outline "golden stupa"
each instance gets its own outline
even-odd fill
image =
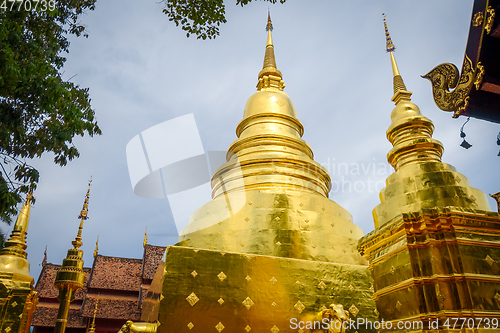
[[[387,130],[387,138],[393,145],[386,158],[396,171],[387,178],[386,186],[380,193],[381,202],[373,211],[376,230],[361,238],[359,248],[364,257],[369,260],[375,287],[374,299],[381,318],[390,322],[387,331],[393,331],[398,322],[414,323],[418,325],[407,331],[420,332],[425,328],[432,331],[449,332],[479,332],[477,328],[491,328],[500,329],[497,318],[500,316],[500,240],[500,214],[491,211],[485,193],[472,187],[466,177],[459,173],[451,166],[440,161],[444,149],[440,142],[432,138],[434,127],[431,121],[422,115],[418,107],[410,100],[411,92],[407,91],[394,57],[394,47],[384,19],[387,41],[387,50],[390,54],[394,79],[394,95],[392,99],[396,105],[391,114],[392,123]],[[495,319],[498,325],[492,325]]]
[[[19,213],[10,238],[5,243],[4,247],[0,252],[0,328],[2,332],[9,333],[25,333],[29,332],[31,317],[38,300],[38,296],[33,286],[34,280],[29,273],[30,264],[27,258],[26,247],[26,237],[29,223],[32,195],[31,191],[27,196],[26,200]]]
[[[236,128],[237,139],[229,146],[226,163],[216,170],[212,178],[213,200],[198,209],[191,217],[189,225],[180,233],[179,244],[167,248],[164,263],[159,267],[143,308],[141,319],[150,323],[159,322],[158,332],[212,332],[290,332],[305,328],[305,322],[318,318],[317,314],[331,306],[343,305],[342,317],[346,309],[351,319],[362,318],[376,320],[375,304],[372,299],[372,280],[366,262],[357,251],[358,239],[364,234],[352,221],[351,214],[327,197],[331,186],[329,173],[314,160],[311,147],[301,138],[304,130],[291,99],[283,90],[285,86],[281,72],[277,69],[271,32],[272,24],[269,16],[267,26],[267,40],[263,68],[258,75],[257,92],[249,98],[244,108],[243,119]],[[361,326],[359,332],[365,331]]]

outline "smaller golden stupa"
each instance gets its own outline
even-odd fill
[[[7,333],[27,333],[30,327],[31,317],[37,302],[37,294],[33,287],[34,280],[29,274],[30,265],[27,259],[26,247],[26,238],[30,215],[32,195],[31,191],[27,196],[26,200],[18,216],[11,235],[5,246],[0,253],[0,331]]]
[[[59,290],[59,295],[58,297],[60,304],[54,331],[56,333],[64,333],[66,328],[70,308],[70,304],[74,299],[75,291],[81,289],[84,284],[85,274],[83,270],[83,251],[79,248],[83,245],[82,238],[83,222],[87,219],[90,188],[92,180],[90,180],[82,210],[78,218],[81,219],[78,232],[76,237],[72,244],[74,248],[67,251],[67,256],[63,261],[61,269],[56,273],[55,285]]]
[[[394,95],[392,99],[396,105],[391,114],[392,123],[387,130],[387,137],[393,146],[386,157],[396,171],[387,178],[386,186],[380,193],[381,202],[373,211],[376,229],[362,238],[359,244],[359,251],[370,263],[375,289],[374,298],[381,318],[388,323],[381,331],[394,332],[458,332],[453,320],[467,321],[470,327],[477,328],[482,319],[483,325],[500,316],[500,215],[491,211],[485,194],[481,191],[471,187],[468,179],[453,167],[442,162],[443,145],[432,137],[434,127],[432,123],[410,99],[412,93],[407,90],[397,66],[393,52],[395,48],[389,35],[384,17],[388,51],[390,55],[394,79]],[[395,329],[399,323],[407,323],[413,330]]]

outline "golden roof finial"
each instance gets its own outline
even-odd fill
[[[27,231],[29,223],[30,214],[32,198],[32,191],[30,191],[26,197],[26,200],[21,209],[19,213],[12,232],[10,237],[5,243],[4,247],[0,253],[0,255],[11,255],[22,258],[26,259],[28,254],[24,251],[27,247],[26,240]]]
[[[410,96],[411,98],[412,93],[408,91],[400,74],[394,55],[395,47],[389,34],[386,21],[386,13],[382,13],[383,17],[385,30],[386,40],[386,52],[390,53],[393,75],[394,96],[391,100],[397,104],[401,101],[411,101]]]
[[[94,259],[97,255],[98,253],[98,248],[99,236],[97,236],[96,244],[95,249],[93,255]]]
[[[95,322],[98,306],[99,299],[99,295],[98,293],[95,305],[94,313],[93,316],[93,320],[90,327],[88,331],[88,333],[94,333],[95,331]]]
[[[42,266],[46,266],[45,265],[47,262],[47,247],[46,245],[44,252],[44,257],[41,264]]]
[[[263,69],[259,72],[257,88],[258,91],[265,90],[283,90],[285,86],[282,76],[281,72],[277,69],[275,57],[274,53],[274,49],[272,37],[272,33],[273,27],[269,10],[268,12],[268,18],[266,28],[268,35],[266,45],[265,56],[263,65]]]
[[[143,243],[143,247],[145,247],[147,244],[147,226],[146,226],[144,239]]]
[[[84,220],[88,220],[88,207],[90,191],[90,187],[92,182],[92,176],[89,181],[88,188],[84,202],[83,207],[78,218],[81,219],[78,232],[76,237],[72,244],[73,245],[75,249],[77,249],[83,245],[81,235],[82,237],[83,224]]]

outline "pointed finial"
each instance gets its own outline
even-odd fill
[[[88,220],[88,207],[90,191],[90,187],[92,182],[92,176],[89,181],[88,188],[84,202],[83,207],[78,218],[81,219],[78,232],[76,237],[72,244],[73,245],[75,249],[77,249],[83,245],[81,235],[82,237],[83,224],[84,220]]]
[[[268,31],[263,69],[259,73],[258,78],[257,91],[265,90],[278,90],[282,91],[285,86],[282,76],[281,72],[277,69],[274,51],[274,47],[272,37],[272,33],[273,27],[269,10],[268,13],[268,18],[266,28],[267,33]]]
[[[95,305],[95,307],[93,316],[93,320],[90,327],[88,331],[88,333],[94,333],[95,331],[95,321],[98,307],[99,297],[100,293],[99,295],[98,293]]]
[[[391,100],[395,102],[396,106],[401,101],[405,101],[409,102],[411,97],[412,93],[408,91],[400,74],[393,52],[395,51],[395,47],[389,34],[388,27],[387,29],[386,15],[387,14],[383,13],[384,26],[385,30],[386,40],[386,52],[390,53],[392,69],[393,71],[393,79],[394,95]]]
[[[25,250],[27,248],[26,239],[27,231],[29,223],[31,206],[32,198],[32,191],[30,190],[22,207],[19,213],[12,232],[9,239],[5,243],[4,248],[1,250],[0,255],[11,255],[22,258],[27,259],[27,254]]]
[[[268,8],[268,21],[266,27],[266,31],[267,31],[271,30],[272,32],[273,28],[272,23],[270,15],[270,11]]]
[[[387,14],[383,13],[383,18],[385,30],[386,38],[386,52],[391,52],[395,51],[395,46],[394,46],[392,41],[387,27],[386,18]]]
[[[98,253],[98,248],[99,236],[97,236],[96,244],[95,249],[93,255],[94,259],[97,255]]]
[[[46,266],[45,265],[47,262],[47,247],[46,245],[44,253],[44,257],[41,264],[42,266]]]
[[[147,228],[146,226],[144,239],[143,243],[143,247],[145,247],[147,244]]]

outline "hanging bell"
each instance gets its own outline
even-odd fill
[[[462,143],[459,145],[466,149],[468,149],[473,146],[464,139]]]

